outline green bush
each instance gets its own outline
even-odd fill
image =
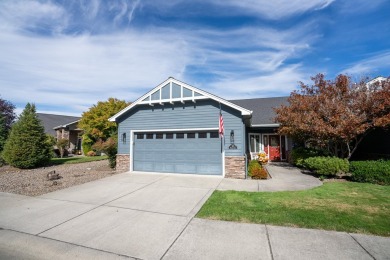
[[[390,161],[378,160],[380,161],[352,161],[350,164],[350,171],[352,175],[351,178],[353,181],[362,182],[367,182],[377,184],[386,185],[390,185]]]
[[[248,176],[252,177],[255,171],[257,171],[261,169],[262,169],[262,167],[260,163],[256,160],[252,160],[249,162],[248,171]]]
[[[57,140],[56,145],[59,150],[60,154],[60,157],[63,158],[64,156],[65,151],[69,146],[69,139],[63,138],[61,138]]]
[[[99,140],[91,147],[94,149],[100,152],[104,152],[108,157],[109,163],[110,168],[114,169],[116,166],[117,145],[117,140],[114,138],[111,137],[106,140],[106,141]]]
[[[90,152],[87,152],[86,156],[87,156],[91,157],[96,156],[96,152],[92,151],[88,151]]]
[[[2,157],[1,158],[1,153],[0,156],[0,167],[4,166],[5,164],[6,166],[6,163]]]
[[[320,150],[312,148],[309,148],[300,147],[296,148],[293,148],[291,152],[290,163],[298,167],[305,167],[304,162],[305,159],[312,157],[320,156],[324,156],[328,155],[327,152]]]
[[[325,175],[329,176],[336,175],[342,173],[347,173],[349,170],[349,163],[347,159],[342,159],[335,157],[328,157],[319,156],[315,157],[312,157],[305,159],[303,163],[305,167],[306,168],[313,171],[318,174],[321,175]]]
[[[267,171],[263,168],[253,168],[251,174],[252,179],[268,179],[268,175]]]
[[[89,151],[92,151],[92,144],[86,142],[85,143],[83,139],[82,146],[83,154],[86,155],[87,155]]]

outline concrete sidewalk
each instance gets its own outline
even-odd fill
[[[282,163],[268,163],[266,166],[267,169],[272,178],[267,180],[255,180],[249,179],[245,180],[231,179],[223,179],[220,184],[217,188],[217,190],[229,190],[244,191],[255,192],[257,191],[262,192],[285,191],[290,191],[310,189],[316,187],[321,186],[322,182],[317,178],[310,175],[303,174],[299,169],[290,165],[287,163],[280,162]]]
[[[0,192],[0,259],[100,259],[118,259],[122,258],[151,259],[287,259],[295,258],[302,259],[390,259],[390,238],[378,237],[317,230],[302,229],[198,219],[194,217],[204,203],[216,188],[221,186],[225,179],[218,177],[186,176],[181,175],[125,173],[36,197],[30,197]]]
[[[277,260],[288,259],[347,259],[390,259],[390,238],[340,232],[293,228],[264,225],[206,220],[194,218],[183,230],[171,245],[167,247],[164,254],[154,257],[147,257],[142,259],[271,259]],[[0,259],[140,259],[131,257],[146,246],[151,251],[155,251],[154,247],[162,246],[140,240],[140,234],[124,234],[108,243],[117,243],[119,239],[125,239],[129,244],[121,246],[129,246],[132,250],[131,254],[121,254],[122,249],[102,250],[100,243],[89,246],[81,245],[83,241],[72,243],[61,240],[32,235],[15,231],[0,229]],[[130,241],[125,237],[136,235],[137,239]]]

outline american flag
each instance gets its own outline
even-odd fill
[[[221,112],[220,110],[219,123],[219,132],[220,138],[223,138],[224,136],[224,126],[223,117]]]

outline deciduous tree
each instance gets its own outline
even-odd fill
[[[4,116],[0,113],[0,154],[3,149],[4,145],[8,135],[8,131],[7,130]]]
[[[109,122],[108,119],[130,104],[126,102],[115,98],[110,98],[104,102],[100,101],[95,105],[92,106],[88,111],[83,113],[80,121],[78,127],[84,130],[83,141],[83,150],[85,154],[90,150],[92,145],[98,140],[101,139],[104,141],[113,136],[117,135],[117,126],[115,122]]]
[[[12,103],[8,101],[1,98],[0,99],[0,115],[1,113],[4,118],[4,121],[7,132],[8,131],[10,130],[11,126],[14,121],[16,117],[16,115],[14,111],[15,107]]]
[[[326,80],[323,74],[319,74],[312,78],[314,85],[307,85],[300,82],[300,90],[293,91],[288,99],[289,105],[283,105],[275,109],[277,114],[275,121],[280,123],[279,133],[293,136],[294,138],[326,148],[336,156],[350,158],[367,133],[376,128],[386,127],[390,126],[390,79],[369,83],[367,79],[356,83],[352,82],[350,77],[343,75],[337,76],[335,80]]]

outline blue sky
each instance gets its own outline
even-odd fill
[[[298,86],[298,81],[309,82],[311,76],[322,72],[330,79],[341,73],[346,73],[357,80],[363,77],[390,76],[390,0],[275,0],[271,1],[239,0],[214,0],[126,1],[82,0],[44,1],[2,0],[0,4],[0,96],[17,105],[17,112],[21,111],[27,102],[35,103],[39,112],[74,115],[79,115],[94,104],[112,97],[132,101],[171,76],[227,99],[279,96],[287,95]]]

